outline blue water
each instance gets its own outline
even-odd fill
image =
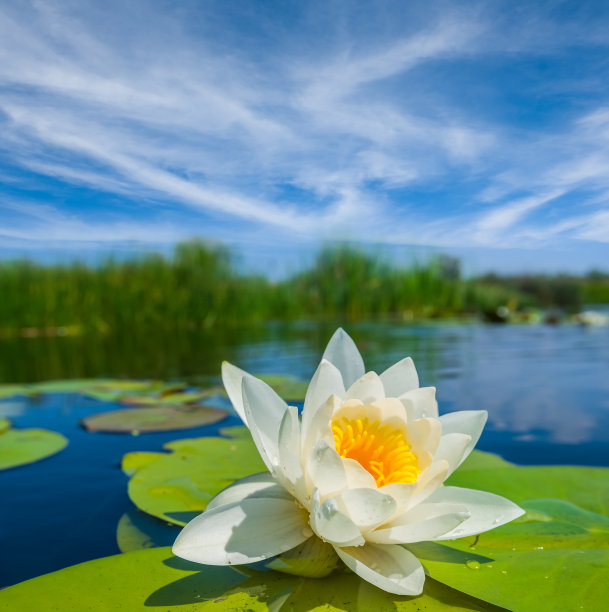
[[[360,346],[368,368],[381,371],[407,354],[413,355],[423,385],[436,385],[441,412],[481,408],[489,411],[489,421],[477,448],[498,453],[520,464],[561,464],[609,466],[609,328],[585,328],[579,327],[454,325],[448,324],[405,326],[371,323],[347,327]],[[71,443],[59,454],[31,465],[0,472],[0,587],[89,559],[118,553],[115,528],[121,515],[132,507],[126,493],[127,477],[118,469],[122,455],[139,450],[161,451],[162,443],[179,438],[217,434],[219,428],[239,423],[234,415],[215,425],[183,431],[139,435],[86,433],[77,422],[92,413],[119,407],[74,395],[46,394],[35,400],[16,398],[0,402],[0,413],[9,413],[15,427],[43,427],[64,433]],[[250,371],[290,373],[309,379],[333,330],[329,325],[303,324],[284,329],[281,325],[270,325],[261,334],[213,347],[213,351]],[[193,373],[218,374],[209,364],[209,356],[201,356],[201,363],[189,359],[187,372],[172,370],[172,377],[192,378]],[[121,373],[142,376],[136,369],[122,363]],[[108,375],[114,372],[100,371],[97,375]]]

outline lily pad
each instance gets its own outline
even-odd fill
[[[254,612],[287,610],[301,612],[315,609],[331,611],[388,611],[405,612],[423,610],[430,612],[453,611],[500,611],[496,607],[459,592],[431,579],[426,580],[425,592],[417,598],[395,596],[379,590],[350,573],[334,574],[324,579],[306,579],[273,572],[262,572],[244,568],[201,566],[173,557],[170,548],[153,548],[97,559],[29,580],[0,591],[0,610],[43,610],[47,612],[63,612],[67,610],[144,610],[157,609],[165,611],[198,612],[202,610],[227,611],[247,610]]]
[[[443,545],[429,543],[412,548],[435,579],[467,593],[513,610],[537,612],[542,601],[545,610],[602,610],[609,599],[609,518],[582,509],[571,503],[557,500],[532,500],[523,504],[528,511],[519,521],[482,534],[476,537],[465,538]]]
[[[92,415],[82,420],[84,427],[89,431],[97,431],[121,433],[130,433],[137,432],[142,433],[186,429],[217,422],[224,419],[228,412],[205,406],[190,406],[186,407],[166,405],[167,406],[159,406],[135,408],[105,412]]]
[[[609,516],[609,469],[598,468],[558,466],[544,467],[530,467],[508,466],[494,469],[480,469],[464,470],[460,467],[446,482],[450,485],[487,491],[503,496],[517,503],[530,499],[547,498],[561,499],[575,504],[584,509],[603,515]]]
[[[11,426],[11,422],[7,419],[3,418],[0,418],[0,434],[1,434],[9,430]]]
[[[134,504],[143,511],[163,520],[179,525],[184,525],[192,518],[205,509],[212,497],[236,480],[266,469],[246,427],[236,427],[222,430],[223,438],[213,437],[179,440],[163,445],[171,453],[158,453],[158,459],[153,460],[152,453],[146,453],[141,467],[137,468],[139,453],[130,453],[124,458],[124,470],[135,470],[128,484],[128,493]]]
[[[0,470],[16,467],[34,462],[50,456],[60,451],[68,444],[68,440],[61,434],[43,429],[9,429],[0,434]]]
[[[0,387],[0,399],[2,399],[17,396],[26,396],[31,394],[31,391],[26,387],[22,385],[6,384],[2,384]]]

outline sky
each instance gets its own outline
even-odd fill
[[[324,243],[347,240],[403,260],[443,251],[461,257],[470,272],[583,271],[593,267],[609,269],[609,5],[604,1],[475,2],[409,1],[171,1],[0,0],[0,258],[26,255],[43,261],[155,250],[169,252],[177,241],[198,237],[227,244],[240,254],[246,267],[277,275],[297,268]]]

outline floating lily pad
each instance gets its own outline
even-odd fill
[[[304,400],[309,383],[290,376],[270,374],[259,374],[255,376],[262,380],[274,389],[276,393],[286,401],[300,402]]]
[[[26,396],[31,394],[31,391],[26,387],[22,385],[4,384],[0,386],[0,399],[12,397],[17,396]]]
[[[460,468],[448,479],[447,484],[462,487],[482,490],[498,494],[518,503],[529,499],[554,498],[569,501],[587,510],[609,516],[609,469],[598,468],[558,466],[544,467],[533,467],[506,466],[495,469],[480,469],[464,470]]]
[[[96,384],[100,384],[102,381],[95,379],[69,379],[65,380],[56,380],[40,382],[28,385],[30,392],[37,393],[71,393],[82,392]]]
[[[163,446],[171,453],[158,453],[158,460],[153,460],[152,453],[146,453],[142,467],[136,468],[128,484],[128,495],[138,508],[160,519],[183,526],[206,507],[211,498],[234,481],[248,475],[267,470],[246,427],[236,427],[220,431],[229,438],[209,437],[174,441]],[[124,469],[133,471],[140,453],[129,453],[124,460]]]
[[[523,504],[528,513],[517,521],[474,537],[466,538],[442,545],[428,543],[412,548],[434,578],[455,588],[512,610],[538,612],[541,601],[545,610],[602,610],[609,599],[609,518],[582,509],[571,503],[558,500],[532,500]]]
[[[47,612],[63,612],[67,610],[127,610],[131,612],[155,609],[172,612],[229,611],[286,611],[303,612],[315,609],[331,611],[386,611],[405,612],[423,610],[430,612],[453,611],[500,611],[496,607],[459,592],[431,579],[426,580],[424,593],[417,598],[395,596],[379,590],[350,573],[333,574],[323,579],[306,579],[273,572],[260,572],[244,568],[201,566],[173,557],[170,548],[152,548],[94,560],[29,580],[0,591],[0,610],[43,610]]]
[[[34,462],[43,459],[60,451],[68,444],[68,440],[58,433],[42,429],[9,429],[0,434],[0,470],[16,467]]]
[[[224,419],[228,412],[205,406],[167,406],[159,406],[135,408],[105,412],[92,415],[82,420],[84,427],[89,431],[97,431],[121,433],[139,432],[140,433],[187,429],[217,422]]]
[[[143,406],[150,405],[177,405],[192,404],[208,398],[218,393],[217,388],[208,390],[192,392],[179,391],[173,390],[168,393],[162,393],[157,396],[145,396],[147,395],[123,397],[120,402],[130,405],[139,405]]]

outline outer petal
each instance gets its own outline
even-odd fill
[[[361,377],[348,388],[344,396],[343,400],[355,399],[359,399],[366,405],[385,398],[385,390],[379,376],[374,372],[368,372]]]
[[[435,387],[423,387],[421,388],[412,390],[397,397],[402,401],[406,411],[409,422],[420,418],[438,418],[438,407],[435,395],[436,391]]]
[[[460,465],[467,453],[467,449],[471,447],[471,438],[468,434],[454,433],[449,433],[442,436],[437,450],[434,454],[434,461],[439,460],[445,460],[449,463],[448,476]]]
[[[486,492],[450,486],[446,486],[437,490],[428,498],[428,502],[457,503],[467,507],[471,516],[453,530],[436,539],[440,540],[458,538],[478,534],[509,522],[524,514],[524,510],[512,502],[500,496]]]
[[[306,393],[302,415],[302,432],[303,438],[307,438],[311,424],[316,414],[332,395],[342,398],[345,392],[345,389],[340,371],[333,364],[326,360],[322,360],[317,369],[309,385]]]
[[[311,491],[316,488],[321,499],[336,495],[343,491],[347,486],[347,478],[342,459],[338,454],[335,448],[330,446],[325,440],[319,440],[313,447],[307,461],[307,480],[310,480]]]
[[[348,334],[340,327],[334,334],[330,340],[324,353],[323,358],[335,365],[341,373],[345,387],[349,387],[365,373],[364,362],[355,344]]]
[[[382,523],[395,513],[397,506],[396,501],[390,496],[379,492],[378,490],[369,488],[348,489],[338,497],[339,507],[357,526],[361,530],[366,531],[372,529]]]
[[[215,508],[200,515],[189,523],[180,533],[173,546],[173,552],[178,556],[191,561],[212,565],[245,564],[265,559],[286,551],[300,544],[310,535],[307,529],[307,513],[292,500],[259,498],[253,498]]]
[[[313,530],[321,539],[330,543],[336,546],[359,546],[363,545],[365,541],[360,531],[353,521],[339,510],[338,504],[336,500],[331,498],[320,503],[319,491],[315,491],[312,498],[312,504],[310,518],[310,525]]]
[[[224,386],[232,403],[235,410],[243,422],[248,425],[243,404],[242,391],[242,382],[244,377],[251,377],[250,374],[226,361],[222,362],[222,378]]]
[[[281,480],[283,485],[300,501],[303,506],[307,506],[307,493],[300,458],[301,439],[297,408],[293,406],[289,406],[285,412],[280,425],[278,444],[279,464],[276,471]]]
[[[247,376],[242,381],[243,403],[246,417],[253,438],[264,462],[271,472],[278,463],[278,445],[279,429],[284,414],[287,409],[287,404],[274,392],[272,388],[262,381],[253,377]]]
[[[402,394],[419,387],[419,378],[412,358],[406,357],[383,372],[380,377],[385,389],[385,393],[386,397],[398,398]]]
[[[469,435],[471,439],[458,465],[470,454],[479,439],[488,417],[487,411],[483,410],[479,411],[462,411],[445,414],[440,417],[443,435],[450,433],[460,433]]]
[[[360,547],[336,548],[336,552],[346,565],[363,579],[384,590],[393,594],[415,596],[422,593],[424,584],[425,576],[423,568],[417,558],[409,551],[398,545],[383,545],[368,544]]]
[[[370,532],[367,536],[368,541],[385,544],[401,544],[440,539],[440,537],[463,523],[470,515],[466,506],[457,504],[440,504],[422,503],[398,517],[393,519],[386,527]]]
[[[262,497],[267,498],[278,498],[291,500],[291,496],[285,488],[278,484],[271,474],[267,472],[264,472],[243,478],[237,481],[219,493],[210,501],[205,510],[207,512],[217,507],[238,502],[246,498]]]

